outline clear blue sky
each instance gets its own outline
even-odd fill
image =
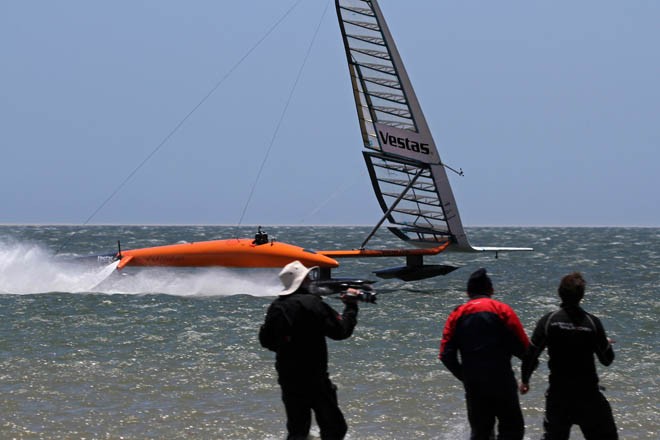
[[[381,4],[446,164],[465,170],[465,177],[450,176],[465,225],[660,225],[660,2],[653,0],[511,1],[381,0]],[[0,223],[83,223],[186,115],[262,37],[295,0],[216,1],[118,0],[110,2],[1,0],[0,5]],[[293,84],[327,0],[303,0],[279,27],[256,49],[94,218],[91,223],[148,224],[236,224],[239,220]],[[321,25],[320,32],[246,212],[242,224],[373,224],[381,218],[361,159],[361,140],[333,2]]]

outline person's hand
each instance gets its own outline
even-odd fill
[[[529,384],[521,383],[519,386],[519,390],[522,395],[526,394],[529,390],[530,389]]]
[[[341,301],[345,303],[346,304],[357,304],[357,303],[360,299],[360,297],[361,291],[357,289],[353,288],[350,288],[346,290],[347,291],[341,293],[340,296]]]

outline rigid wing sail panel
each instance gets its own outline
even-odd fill
[[[389,229],[401,238],[421,246],[433,246],[450,238],[453,250],[473,250],[466,237],[451,187],[434,140],[391,34],[377,2],[361,0],[336,0],[337,11],[345,47],[364,147],[364,156],[378,201],[389,223]]]

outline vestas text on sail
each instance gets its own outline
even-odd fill
[[[420,161],[424,163],[438,163],[439,159],[436,150],[433,146],[431,139],[426,139],[421,135],[417,133],[378,123],[373,123],[378,133],[378,140],[381,147],[385,152]]]

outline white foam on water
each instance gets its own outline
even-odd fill
[[[243,270],[233,270],[225,268],[207,268],[189,269],[167,268],[127,268],[112,275],[98,286],[96,291],[101,293],[116,294],[139,294],[158,293],[179,296],[226,296],[242,294],[261,297],[266,296],[275,296],[281,288],[277,275],[277,271]]]
[[[256,296],[274,296],[281,288],[277,275],[277,270],[233,270],[222,268],[189,269],[159,268],[127,268],[122,271],[116,271],[117,262],[104,266],[68,260],[57,256],[38,244],[15,242],[10,243],[0,242],[0,294],[16,294],[20,295],[56,292],[74,293],[129,294],[166,294],[180,296],[226,296],[240,294]]]

